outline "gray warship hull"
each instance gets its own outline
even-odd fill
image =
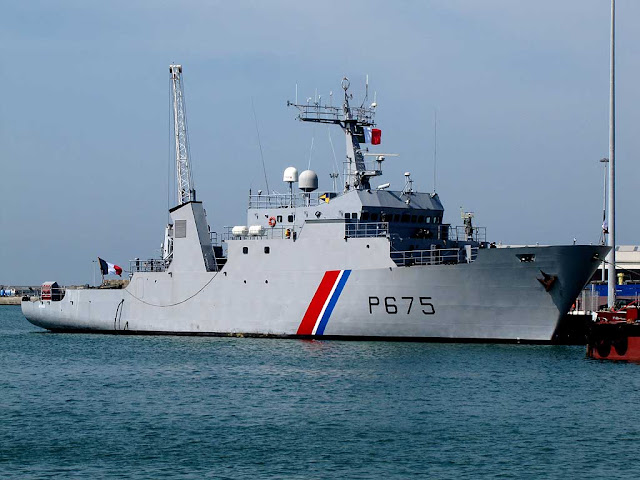
[[[114,333],[264,336],[311,338],[366,338],[546,342],[551,341],[559,323],[608,250],[599,246],[562,246],[479,249],[473,261],[450,264],[398,264],[390,259],[390,241],[384,237],[346,238],[327,235],[328,230],[342,231],[344,222],[317,222],[306,226],[297,239],[243,239],[230,241],[228,261],[223,269],[216,272],[181,270],[188,262],[173,261],[174,268],[163,272],[136,272],[125,289],[67,289],[61,301],[42,300],[22,302],[23,313],[31,323],[50,330]],[[545,287],[544,275],[554,280]]]

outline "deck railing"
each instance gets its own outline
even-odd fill
[[[282,194],[276,193],[255,195],[257,194],[249,194],[249,208],[259,209],[274,208],[283,208],[310,206],[316,206],[327,201],[336,196],[334,192],[314,192],[309,194]]]
[[[350,238],[379,237],[387,237],[389,230],[388,222],[359,222],[345,222],[345,237]]]
[[[472,227],[470,232],[469,227],[461,226],[450,227],[449,239],[453,240],[462,241],[473,241],[477,242],[482,243],[486,242],[486,227]]]
[[[163,259],[152,258],[143,260],[138,259],[130,260],[129,263],[130,267],[129,270],[131,273],[138,272],[161,272],[165,271],[167,266],[167,262]]]
[[[391,259],[399,266],[426,265],[437,265],[450,264],[469,263],[475,261],[477,256],[478,248],[474,247],[469,250],[464,248],[446,249],[415,250],[409,251],[391,251]]]

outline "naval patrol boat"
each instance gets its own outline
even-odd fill
[[[171,65],[176,162],[177,205],[171,208],[161,258],[130,261],[130,283],[123,289],[62,289],[34,301],[24,298],[22,312],[31,323],[51,331],[142,334],[269,336],[267,337],[460,341],[550,342],[568,310],[608,251],[608,247],[584,245],[496,248],[486,240],[485,229],[474,227],[471,214],[463,212],[464,225],[457,227],[443,223],[444,208],[438,194],[416,192],[408,172],[403,190],[391,190],[388,184],[373,186],[371,180],[381,175],[385,154],[372,152],[381,135],[374,122],[376,103],[354,106],[348,79],[342,81],[344,97],[341,105],[290,102],[301,121],[340,126],[346,139],[346,160],[340,190],[319,191],[316,173],[287,168],[283,178],[289,193],[250,193],[246,223],[212,234],[202,202],[197,200],[190,171],[181,66]]]

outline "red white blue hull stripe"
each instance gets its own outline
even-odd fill
[[[297,333],[299,335],[323,335],[331,315],[343,289],[349,277],[351,270],[339,270],[335,271],[327,271],[324,276],[310,303],[299,327]]]

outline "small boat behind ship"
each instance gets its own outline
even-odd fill
[[[640,330],[639,303],[635,301],[621,307],[605,311],[598,311],[596,320],[590,327],[588,332],[587,355],[590,358],[603,360],[626,361],[640,362]]]

